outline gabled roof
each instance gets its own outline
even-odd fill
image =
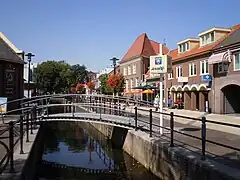
[[[160,52],[160,43],[156,42],[152,40],[150,40],[150,42],[155,52],[155,54],[159,54]],[[163,54],[167,54],[169,51],[169,50],[164,43],[162,46],[163,50]]]
[[[240,29],[240,24],[238,25],[236,25],[231,28],[231,32],[227,34],[223,37],[214,43],[200,47],[202,46],[198,45],[194,48],[189,51],[188,51],[184,53],[178,53],[178,50],[176,49],[170,51],[169,54],[172,58],[173,61],[176,61],[185,59],[208,53],[210,52],[222,42],[228,37],[232,35],[233,33],[239,29]]]
[[[229,37],[224,40],[213,49],[216,49],[221,48],[225,46],[228,46],[233,44],[240,43],[240,29],[238,29],[235,31],[230,35],[229,36]]]
[[[0,33],[0,38],[13,50],[16,54],[21,53],[24,51],[19,50],[15,45],[11,43],[5,35],[1,32]]]
[[[136,57],[144,56],[145,57],[150,57],[151,55],[155,55],[159,53],[159,43],[155,42],[156,41],[149,40],[149,39],[146,33],[144,33],[140,35],[134,42],[122,59],[120,63],[123,63],[128,61]],[[167,46],[163,46],[163,51],[165,52],[169,50],[165,47]]]

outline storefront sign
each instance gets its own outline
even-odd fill
[[[188,77],[179,77],[177,78],[178,82],[183,83],[188,82]]]
[[[0,97],[0,114],[5,114],[7,112],[7,104],[3,104],[3,103],[7,103],[7,98],[6,97]],[[3,105],[2,104],[3,104]]]
[[[212,76],[210,75],[202,75],[202,81],[212,81]]]
[[[154,77],[159,76],[160,78],[160,74],[169,73],[172,71],[172,64],[171,57],[166,55],[159,55],[155,56],[150,56],[150,77]]]

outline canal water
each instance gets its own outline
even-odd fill
[[[158,178],[151,173],[138,162],[121,149],[114,146],[114,144],[92,126],[88,123],[60,122],[58,123],[50,123],[47,127],[44,141],[42,158],[38,168],[37,179],[45,180],[60,179],[68,180],[66,179],[77,180],[106,180],[110,179],[113,180],[117,179],[122,180],[158,180]]]

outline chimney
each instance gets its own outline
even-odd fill
[[[163,44],[160,43],[159,49],[160,47],[159,51],[159,54],[162,55],[163,55]]]

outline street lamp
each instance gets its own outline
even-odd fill
[[[115,57],[114,57],[111,59],[109,60],[113,62],[114,72],[114,76],[116,73],[116,63],[119,59]],[[116,94],[116,89],[114,87],[114,97]]]
[[[30,96],[30,70],[31,72],[30,65],[32,57],[36,56],[35,55],[31,53],[27,53],[25,56],[29,59],[27,59],[28,63],[28,99]]]

